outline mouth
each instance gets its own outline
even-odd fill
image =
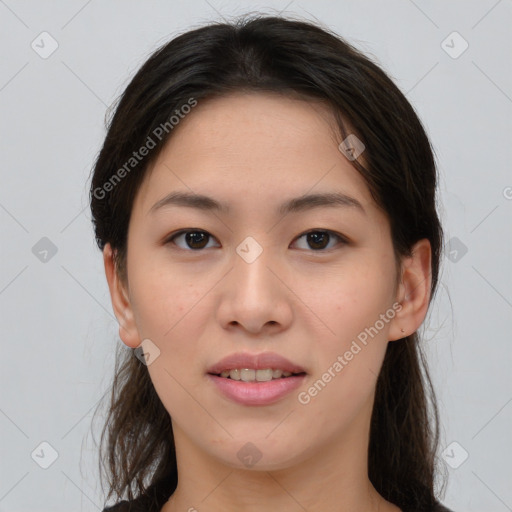
[[[266,382],[274,380],[291,378],[292,377],[306,375],[306,372],[302,371],[298,372],[292,372],[276,368],[255,369],[251,368],[235,368],[224,370],[218,373],[209,373],[210,375],[214,375],[219,377],[236,381],[251,382]]]
[[[264,381],[252,380],[243,380],[241,375],[240,380],[232,379],[230,375],[225,377],[210,373],[206,375],[209,381],[220,394],[226,399],[239,405],[248,406],[268,406],[276,403],[288,396],[303,384],[307,374],[305,372],[301,372]],[[249,369],[248,372],[255,372]],[[246,369],[242,369],[242,374]]]
[[[208,369],[206,376],[215,389],[225,398],[245,406],[264,406],[273,404],[288,396],[302,384],[308,375],[305,369],[278,354],[270,352],[265,352],[257,354],[252,354],[245,352],[239,352],[226,357],[219,361]]]

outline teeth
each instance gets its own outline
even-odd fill
[[[229,377],[234,380],[241,380],[241,371],[237,369],[235,369],[230,371],[229,372]]]
[[[255,381],[260,382],[269,381],[273,379],[278,379],[284,377],[288,377],[292,375],[292,373],[278,369],[249,369],[243,368],[245,369],[232,369],[221,372],[220,376],[225,378],[229,377],[233,380],[241,380],[245,382],[253,382]]]
[[[241,369],[240,374],[241,380],[247,382],[257,380],[256,376],[260,373],[260,370],[248,369]]]

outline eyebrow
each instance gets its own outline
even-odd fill
[[[366,212],[362,204],[356,199],[341,192],[333,192],[329,193],[320,193],[305,195],[287,200],[277,208],[276,213],[282,215],[310,210],[322,207],[350,207],[355,209],[366,215]],[[175,191],[170,193],[153,205],[148,212],[152,214],[165,207],[174,206],[188,207],[206,211],[216,211],[225,213],[229,213],[230,209],[228,205],[221,203],[214,199],[204,195],[188,192]]]

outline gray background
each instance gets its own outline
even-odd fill
[[[0,37],[2,61],[0,72],[0,150],[2,156],[0,202],[1,248],[0,299],[2,338],[0,418],[1,442],[0,511],[25,512],[97,511],[102,509],[91,414],[111,382],[114,349],[119,340],[99,252],[94,243],[88,207],[88,184],[90,169],[104,137],[104,113],[151,51],[174,35],[203,22],[256,10],[271,13],[283,12],[323,22],[375,58],[404,91],[426,125],[436,151],[441,175],[441,214],[449,246],[443,264],[440,290],[424,330],[426,347],[439,400],[442,425],[442,442],[449,479],[444,502],[457,512],[501,512],[512,510],[511,465],[512,384],[510,379],[512,315],[511,235],[512,193],[511,157],[512,107],[511,39],[512,1],[339,1],[288,0],[262,3],[209,0],[153,2],[81,0],[48,2],[0,0]],[[59,44],[55,52],[45,58],[40,55],[54,44],[45,31]],[[52,449],[59,455],[46,470],[39,466],[52,463]]]

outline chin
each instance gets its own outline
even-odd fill
[[[220,453],[212,454],[224,464],[235,469],[243,469],[253,471],[272,471],[283,470],[288,468],[299,462],[300,457],[299,453],[292,452],[290,448],[281,444],[276,445],[276,441],[263,438],[257,440],[251,441],[247,439],[241,440],[232,440],[221,449]],[[296,450],[298,444],[290,443]]]

